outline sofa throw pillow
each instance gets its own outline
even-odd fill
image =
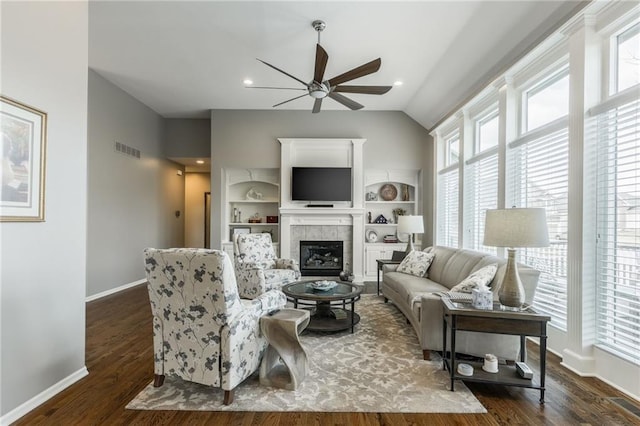
[[[474,272],[457,285],[450,289],[450,292],[467,293],[471,293],[474,288],[485,286],[488,286],[494,278],[498,268],[498,264],[490,264]]]
[[[405,257],[395,271],[420,277],[425,277],[430,266],[435,256],[435,253],[425,253],[427,252],[413,250]]]

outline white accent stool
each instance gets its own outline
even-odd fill
[[[262,332],[269,343],[261,364],[259,376],[261,385],[281,388],[289,390],[296,390],[307,374],[308,366],[307,355],[299,340],[299,334],[308,326],[310,319],[310,314],[309,310],[291,309],[282,309],[273,314],[261,317],[260,323]]]

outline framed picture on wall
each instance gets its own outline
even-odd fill
[[[247,226],[239,226],[231,229],[231,241],[235,241],[235,236],[239,234],[246,234],[251,233],[251,228]]]
[[[0,191],[0,221],[9,221],[20,222],[31,221],[35,222],[44,221],[44,193],[46,148],[47,114],[34,108],[0,95],[0,134],[2,149],[0,153],[2,179]]]

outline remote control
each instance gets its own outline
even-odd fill
[[[533,377],[533,372],[530,368],[530,367],[525,364],[527,363],[521,362],[516,362],[515,364],[518,374],[523,378],[528,379],[532,379]]]

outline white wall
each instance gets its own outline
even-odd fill
[[[45,197],[45,223],[0,223],[1,258],[0,287],[1,326],[0,349],[0,423],[9,423],[48,397],[40,394],[45,391],[55,392],[86,374],[85,363],[85,306],[87,170],[86,120],[87,116],[88,11],[87,2],[1,2],[1,93],[48,113]]]
[[[222,209],[219,193],[222,188],[222,168],[280,168],[280,145],[277,138],[363,138],[367,140],[364,149],[364,169],[430,169],[432,161],[432,139],[425,129],[404,113],[397,111],[324,111],[314,115],[310,111],[212,110],[211,115],[211,141],[212,235],[211,242],[213,248],[220,248],[222,226],[221,213]],[[432,197],[422,197],[426,201],[423,210],[427,216],[424,220],[431,221]],[[423,173],[425,188],[431,184],[431,173]],[[426,234],[423,239],[426,243],[431,237]]]
[[[93,71],[89,71],[88,150],[88,165],[87,296],[94,296],[145,278],[141,252],[147,247],[165,248],[182,246],[184,242],[184,177],[177,174],[183,167],[164,158],[165,123],[163,118],[128,94]],[[141,159],[136,159],[115,151],[115,140],[141,151]],[[180,216],[176,218],[175,211],[180,211]]]
[[[210,173],[185,173],[185,247],[191,247],[204,248],[204,222],[205,218],[204,205],[204,193],[210,191],[210,181],[211,183]]]

